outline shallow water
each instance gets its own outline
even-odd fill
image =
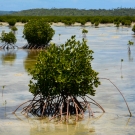
[[[95,99],[105,109],[106,113],[103,114],[101,110],[92,105],[92,107],[95,117],[88,117],[88,112],[86,112],[84,120],[78,122],[74,125],[66,125],[60,123],[56,124],[52,123],[46,123],[46,120],[39,120],[36,118],[28,118],[22,115],[19,110],[16,114],[16,116],[11,113],[16,109],[16,107],[22,103],[32,98],[32,94],[28,90],[28,84],[31,77],[28,74],[28,68],[32,68],[36,61],[35,60],[39,52],[24,50],[11,50],[8,52],[0,50],[0,112],[0,135],[19,135],[17,134],[26,135],[41,135],[45,134],[50,135],[89,135],[135,135],[135,82],[134,84],[135,77],[135,46],[131,46],[131,55],[128,54],[127,46],[128,40],[135,42],[135,38],[130,28],[125,27],[121,28],[111,27],[102,27],[98,28],[90,27],[85,27],[89,32],[87,35],[87,42],[89,46],[94,52],[94,59],[92,63],[92,67],[99,72],[99,77],[104,78],[109,78],[121,91],[124,95],[127,101],[133,116],[134,117],[129,118],[129,113],[123,99],[115,87],[107,80],[101,80],[101,85],[97,89],[96,96],[92,98]],[[72,36],[70,35],[76,35],[77,40],[81,40],[82,36],[81,31],[84,27],[53,27],[55,30],[55,34],[52,41],[57,44],[66,43],[64,42]],[[22,37],[22,33],[23,27],[18,25],[18,30],[16,34],[18,40],[16,44],[21,47],[27,43]],[[4,26],[0,26],[0,34],[3,29],[8,33],[9,28]],[[123,59],[122,66],[122,71],[121,68],[121,59]],[[59,34],[61,35],[59,40]],[[4,89],[1,87],[5,86]]]

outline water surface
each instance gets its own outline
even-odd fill
[[[96,96],[92,98],[102,105],[106,112],[103,115],[102,111],[94,106],[91,106],[94,113],[95,117],[88,117],[88,112],[86,112],[84,120],[78,122],[74,125],[69,125],[58,123],[59,124],[50,123],[46,123],[46,120],[40,120],[36,118],[28,118],[24,116],[20,113],[20,109],[14,116],[12,113],[16,108],[17,106],[33,97],[29,91],[28,84],[31,77],[32,76],[28,76],[28,69],[33,67],[36,61],[36,58],[39,52],[37,51],[21,50],[12,50],[8,51],[0,50],[0,116],[0,135],[19,135],[17,134],[26,135],[41,135],[45,134],[50,135],[102,135],[135,135],[135,82],[134,84],[135,77],[135,46],[131,46],[131,54],[128,54],[127,47],[128,40],[135,42],[135,38],[130,28],[126,27],[121,27],[117,29],[116,27],[102,27],[98,28],[90,27],[85,27],[89,32],[87,35],[87,42],[89,46],[94,52],[93,56],[94,58],[92,65],[93,69],[99,72],[99,77],[104,78],[109,78],[121,91],[124,95],[128,103],[133,116],[134,117],[129,118],[129,113],[123,99],[119,93],[113,85],[107,80],[101,80],[101,84],[96,90]],[[76,40],[82,40],[82,36],[81,32],[84,27],[58,27],[52,26],[55,30],[55,34],[51,42],[58,44],[65,43],[72,35],[76,35]],[[17,26],[18,30],[16,34],[17,38],[17,44],[20,48],[28,42],[22,38],[23,26]],[[7,32],[11,30],[5,26],[0,26],[0,33],[4,30]],[[122,66],[122,70],[121,67],[121,59],[123,59]],[[5,86],[4,89],[1,87]],[[61,35],[59,39],[59,34]]]

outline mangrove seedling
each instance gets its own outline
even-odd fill
[[[93,99],[89,96],[95,96],[95,88],[99,86],[100,82],[98,77],[98,73],[92,69],[91,62],[94,59],[92,55],[93,51],[89,49],[89,47],[84,39],[80,42],[81,41],[76,41],[75,36],[72,36],[66,43],[58,46],[55,44],[50,45],[46,50],[41,51],[37,58],[37,62],[34,67],[30,72],[32,78],[29,85],[29,91],[34,95],[33,99],[26,102],[20,105],[13,113],[15,113],[18,108],[28,102],[28,105],[23,108],[22,112],[26,113],[27,115],[30,114],[34,116],[43,117],[49,116],[53,117],[50,120],[57,118],[60,120],[68,122],[70,115],[76,115],[76,121],[84,116],[84,112],[88,109],[89,110],[89,115],[93,115],[90,113],[91,111],[90,104],[93,104],[97,106],[105,112],[103,108]],[[92,101],[88,101],[88,99],[91,100]]]
[[[121,59],[121,68],[122,70],[122,65],[123,59]]]
[[[84,29],[82,30],[83,38],[86,38],[86,34],[88,33],[88,30]]]
[[[121,78],[123,78],[122,71],[122,65],[123,59],[121,59],[121,69],[120,67],[121,71]]]
[[[59,33],[59,41],[60,39],[61,33],[60,35]]]
[[[128,44],[128,52],[131,53],[131,51],[130,46],[134,45],[134,42],[133,42],[129,40],[127,46]]]

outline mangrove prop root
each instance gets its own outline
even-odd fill
[[[95,103],[103,112],[104,114],[105,112],[105,111],[101,105],[98,104],[100,103],[98,103],[93,99],[86,95],[88,98],[95,102]]]
[[[129,112],[131,118],[132,116],[132,114],[130,110],[127,102],[124,96],[120,90],[118,88],[110,79],[106,78],[98,78],[101,79],[108,80],[112,85],[113,83],[113,85],[119,92],[123,98],[125,102]]]
[[[101,109],[105,112],[103,108],[94,100],[88,96],[89,95],[78,97],[83,99],[83,101],[78,101],[77,97],[73,96],[64,96],[60,94],[60,95],[44,97],[42,95],[38,95],[33,98],[33,99],[23,103],[18,107],[17,108],[13,113],[15,113],[19,108],[25,104],[27,104],[24,108],[23,106],[22,112],[28,116],[30,113],[32,116],[41,117],[47,117],[51,116],[51,118],[50,120],[57,118],[58,118],[61,122],[64,115],[66,121],[67,123],[70,118],[70,115],[75,115],[76,117],[76,121],[78,121],[80,117],[82,120],[84,117],[84,113],[86,110],[87,108],[89,111],[89,116],[93,116],[93,113],[91,107],[90,109],[90,105],[91,103],[95,105]],[[86,97],[87,97],[93,101],[94,101],[94,103],[89,101],[87,101]]]
[[[11,49],[15,49],[19,47],[13,44],[2,44],[4,45],[0,46],[0,49],[8,49],[6,50]]]
[[[23,105],[33,100],[28,100],[30,101],[27,101],[18,106],[16,110],[13,112],[11,113],[15,114],[16,111]]]
[[[49,45],[38,45],[32,44],[29,44],[25,45],[21,48],[24,49],[44,49]]]

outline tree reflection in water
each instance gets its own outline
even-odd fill
[[[103,115],[105,114],[101,113],[99,114],[95,114],[97,115],[96,117],[84,118],[84,120],[79,122],[64,124],[59,122],[49,122],[49,119],[47,118],[43,118],[43,119],[35,117],[34,118],[26,117],[23,118],[20,114],[20,116],[15,115],[17,119],[23,121],[21,122],[26,122],[26,124],[29,124],[30,129],[30,133],[28,134],[33,135],[43,135],[47,134],[54,135],[66,135],[64,134],[71,135],[85,135],[83,134],[87,135],[91,134],[92,135],[97,135],[95,127],[93,124],[94,123],[95,123],[101,120]],[[23,116],[25,116],[24,114]]]
[[[5,64],[12,66],[16,58],[16,51],[14,50],[8,50],[8,51],[1,55],[0,59],[1,59],[3,65],[7,65]]]
[[[128,57],[130,62],[133,61],[133,56],[132,58],[131,52],[128,52]]]
[[[32,69],[36,63],[36,59],[38,55],[40,52],[39,50],[28,50],[27,53],[28,53],[26,58],[25,59],[23,63],[24,65],[25,70],[28,72],[29,72],[29,69]]]

